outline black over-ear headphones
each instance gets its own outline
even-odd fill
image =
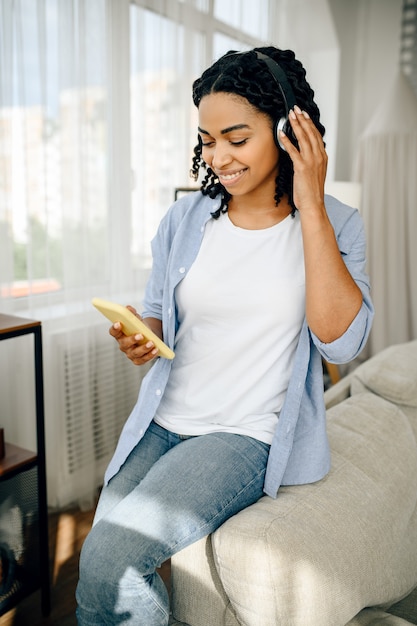
[[[279,133],[282,130],[296,146],[296,141],[288,118],[290,110],[293,109],[296,103],[294,93],[284,71],[274,59],[258,51],[255,51],[258,59],[262,60],[266,64],[282,95],[286,110],[286,116],[281,118],[275,123],[274,130],[274,138],[276,143],[281,149],[285,151],[285,148],[280,140]]]

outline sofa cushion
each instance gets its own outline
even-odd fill
[[[417,407],[417,340],[402,344],[394,345],[389,347],[372,357],[357,368],[352,374],[351,394],[358,393],[368,390],[396,404],[411,407]]]
[[[280,488],[277,500],[266,497],[229,520],[212,535],[213,553],[219,577],[236,615],[236,623],[248,626],[344,626],[365,606],[387,605],[409,593],[417,584],[417,446],[407,418],[398,407],[373,394],[363,392],[329,410],[329,435],[333,459],[332,469],[327,477],[314,484]]]

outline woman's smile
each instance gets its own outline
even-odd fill
[[[235,172],[229,173],[215,172],[221,183],[226,187],[231,186],[240,181],[242,177],[247,170],[247,168],[243,168]]]

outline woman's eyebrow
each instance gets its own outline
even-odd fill
[[[236,130],[245,129],[250,129],[249,125],[245,124],[237,124],[232,126],[231,126],[224,129],[220,131],[222,135],[229,133]],[[198,131],[201,133],[206,135],[210,135],[211,134],[207,131],[198,127]]]

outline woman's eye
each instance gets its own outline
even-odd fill
[[[235,146],[239,146],[244,145],[247,141],[246,137],[245,139],[237,141],[229,141],[230,145]],[[215,145],[215,141],[207,141],[205,142],[201,142],[201,146],[207,148],[213,147]]]

